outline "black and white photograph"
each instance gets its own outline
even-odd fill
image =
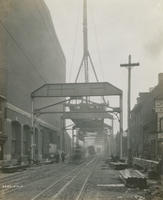
[[[163,0],[0,0],[0,200],[163,200]]]

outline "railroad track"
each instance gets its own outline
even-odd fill
[[[45,167],[43,165],[38,167],[29,168],[26,170],[20,172],[16,172],[10,175],[0,179],[0,184],[1,184],[7,181],[15,179],[21,177],[25,175],[27,171],[29,171],[33,173],[34,173],[37,171],[35,170],[40,171],[44,171],[42,170],[46,171],[42,168]],[[46,170],[51,168],[51,166],[47,166]]]
[[[53,165],[49,167],[44,169],[43,167],[37,168],[33,170],[35,171],[30,171],[30,170],[25,172],[14,175],[12,175],[8,177],[6,177],[0,180],[0,187],[3,193],[3,195],[13,192],[21,188],[22,185],[23,187],[31,183],[32,182],[37,181],[44,178],[45,177],[50,177],[52,173],[55,173],[58,169],[59,168],[54,168],[54,165]],[[64,170],[62,169],[66,168],[66,165],[62,166],[60,166],[59,170],[60,169]]]
[[[56,165],[46,166],[42,166],[38,168],[33,169],[32,172],[29,168],[29,171],[25,170],[27,171],[18,174],[12,175],[8,177],[1,179],[0,184],[1,189],[0,194],[2,196],[2,200],[5,196],[6,200],[8,198],[8,194],[11,198],[13,191],[14,193],[15,194],[20,192],[18,191],[25,190],[30,184],[31,186],[31,182],[35,184],[33,185],[37,185],[37,183],[41,183],[44,180],[46,189],[45,187],[44,189],[44,185],[39,188],[39,187],[35,190],[41,190],[36,196],[34,197],[39,196],[42,194],[42,190],[43,191],[45,197],[47,195],[45,194],[48,189],[49,191],[51,187],[47,187],[46,186],[47,185],[50,183],[54,182],[53,178],[55,173],[55,179],[60,179],[58,178],[62,177],[62,172],[66,173],[68,175],[66,175],[59,181],[69,181],[70,178],[71,180],[71,176],[68,176],[70,171],[73,173],[75,173],[75,169],[77,172],[81,168],[89,163],[93,162],[92,161],[88,162],[88,160],[86,161],[80,165],[78,165],[74,170],[74,165],[70,165],[64,164],[64,166],[62,165]],[[60,186],[58,181],[58,183],[58,189]],[[2,187],[4,186],[8,186],[10,187]],[[29,199],[31,198],[26,198]],[[22,189],[21,187],[22,185]]]
[[[64,199],[65,200],[78,200],[80,199],[82,195],[88,180],[89,180],[89,178],[93,172],[94,164],[96,161],[97,163],[96,158],[92,159],[92,160],[85,164],[85,163],[80,165],[67,174],[62,177],[52,184],[40,192],[32,198],[30,200],[54,200]]]

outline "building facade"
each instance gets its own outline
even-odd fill
[[[156,86],[148,92],[146,93],[139,93],[139,97],[137,99],[137,103],[134,107],[131,112],[131,138],[132,152],[134,156],[139,156],[148,159],[156,160],[160,157],[161,157],[163,153],[162,148],[163,143],[162,126],[163,109],[159,110],[159,112],[157,112],[156,107],[156,103],[157,101],[162,99],[163,95],[163,75],[162,72],[159,76],[158,81],[158,85]],[[162,106],[163,108],[163,103]]]
[[[61,47],[55,31],[49,11],[43,0],[36,1],[30,0],[16,1],[8,0],[2,0],[0,3],[0,160],[12,162],[26,162],[29,160],[31,152],[31,138],[32,132],[31,125],[31,92],[46,83],[54,83],[65,82],[66,70],[66,61]],[[54,144],[60,149],[60,135],[61,129],[60,116],[56,115],[51,116],[45,115],[43,116],[39,116],[36,120],[35,134],[33,143],[35,151],[34,160],[40,160],[48,158],[49,154],[49,145]],[[49,104],[49,100],[43,101],[45,102],[38,101],[35,106],[38,107]],[[62,106],[57,106],[57,110],[63,110]],[[53,98],[52,102],[55,103],[57,100]]]

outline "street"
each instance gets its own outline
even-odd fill
[[[61,200],[80,200],[78,199],[89,200],[91,199],[96,200],[103,200],[107,199],[112,200],[112,199],[116,200],[120,199],[125,200],[136,200],[145,199],[145,195],[147,190],[141,190],[137,188],[128,188],[124,185],[119,176],[119,171],[111,169],[105,162],[104,158],[93,157],[86,160],[78,165],[70,163],[57,163],[28,168],[27,170],[10,174],[1,174],[0,187],[1,185],[1,199],[12,200],[29,200],[46,199],[50,200],[54,199]]]
[[[51,0],[0,0],[0,7],[0,200],[135,200],[163,200],[163,67],[162,25],[163,1],[144,0],[140,1],[89,0],[61,0],[57,1]]]

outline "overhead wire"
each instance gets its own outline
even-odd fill
[[[94,16],[94,11],[92,7],[91,11],[92,15],[91,14],[92,18],[91,16],[92,20],[92,24],[94,29],[95,40],[97,48],[95,49],[97,50],[96,53],[98,57],[99,62],[101,69],[99,67],[100,72],[102,76],[103,82],[104,80],[104,75],[103,64],[101,56],[100,45],[99,44],[99,40],[96,27]]]
[[[12,34],[4,24],[0,18],[0,23],[3,28],[7,33],[9,36],[14,42],[17,47],[17,48],[21,50],[21,52],[31,65],[32,67],[33,65],[33,67],[38,74],[41,79],[44,83],[47,83],[43,76],[42,75],[37,69],[37,68],[33,63],[30,58],[26,53],[22,45],[19,44]]]
[[[76,26],[75,33],[74,42],[72,50],[72,58],[70,62],[70,71],[68,77],[68,82],[71,82],[72,70],[74,63],[74,59],[76,51],[76,47],[77,37],[79,29],[79,16],[80,12],[78,12],[77,20],[76,24],[75,28]],[[43,20],[44,23],[47,28],[49,33],[50,33],[50,36],[52,36],[51,34],[52,32],[50,31],[48,26],[42,14],[40,9],[39,8],[38,4],[41,6],[43,6],[40,0],[36,0],[35,2],[38,9],[38,11],[40,15]]]
[[[40,8],[44,8],[43,1],[39,0],[36,0],[34,1],[37,8],[38,12],[40,16],[43,20],[43,22],[46,28],[47,28],[47,32],[48,32],[52,40],[53,42],[54,40],[54,39],[52,35],[53,35],[53,33],[50,28],[47,22],[42,14],[42,12]],[[59,49],[55,49],[58,50],[59,52]],[[59,45],[61,44],[59,43],[58,43]],[[56,58],[58,58],[57,56]],[[60,53],[59,54],[60,56]]]
[[[97,48],[96,47],[96,52],[99,62],[100,65],[99,70],[102,76],[102,81],[105,81],[104,74],[103,63],[102,61],[100,48],[98,35],[97,32],[96,25],[94,17],[94,8],[92,8],[91,11],[92,15],[91,16],[93,28],[94,29],[95,41]],[[107,103],[107,100],[105,98],[107,97],[103,97],[104,102]]]
[[[72,57],[70,63],[70,70],[68,78],[68,81],[71,82],[72,72],[73,67],[74,63],[74,60],[76,52],[77,42],[77,38],[79,30],[79,18],[80,12],[78,12],[77,20],[76,23],[75,28],[76,26],[75,31],[75,35],[72,51]],[[79,11],[79,6],[78,9]]]

